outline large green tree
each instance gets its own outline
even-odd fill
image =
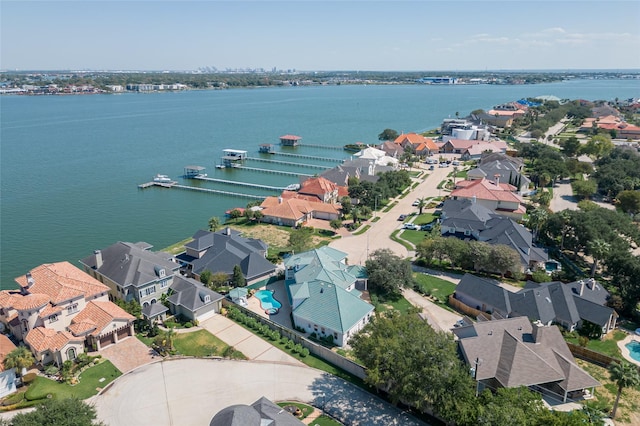
[[[617,200],[617,207],[623,212],[631,215],[635,215],[640,213],[640,190],[625,190],[618,193]]]
[[[367,369],[367,383],[388,393],[392,403],[402,402],[421,410],[432,410],[442,419],[460,424],[473,424],[476,417],[475,385],[466,368],[457,357],[456,348],[452,335],[435,331],[415,314],[402,315],[392,311],[384,315],[377,317],[350,341],[356,355]]]
[[[387,128],[382,131],[378,136],[378,140],[383,141],[394,141],[399,135],[397,131],[392,129]]]
[[[399,297],[401,293],[401,289],[406,287],[411,288],[414,284],[414,278],[410,263],[396,255],[389,249],[380,249],[373,252],[365,263],[368,276],[369,289],[383,298],[393,299]]]
[[[627,362],[614,362],[609,367],[610,379],[616,383],[617,389],[616,397],[611,415],[612,418],[615,418],[616,413],[618,406],[620,397],[624,388],[632,387],[640,385],[640,375],[638,371],[638,367]]]
[[[575,195],[580,198],[584,198],[588,199],[596,193],[597,189],[597,181],[590,179],[586,180],[574,180],[571,184],[572,189]]]
[[[314,230],[310,227],[301,227],[291,231],[289,237],[289,244],[291,248],[294,252],[302,252],[307,250],[311,247],[313,234]]]
[[[96,411],[94,407],[76,398],[54,398],[37,406],[35,410],[27,413],[20,413],[13,417],[9,423],[13,426],[100,426],[105,425],[101,422],[96,421]]]
[[[243,274],[240,265],[235,265],[233,269],[232,280],[232,285],[235,287],[242,287],[246,286],[246,279]]]
[[[209,232],[210,231],[215,232],[220,227],[221,223],[220,219],[217,217],[211,217],[208,221]]]

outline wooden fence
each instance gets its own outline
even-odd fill
[[[607,368],[611,363],[620,361],[619,359],[611,357],[607,355],[567,342],[567,344],[573,356],[594,364]]]
[[[452,307],[457,311],[471,317],[475,318],[482,317],[487,320],[491,319],[490,315],[486,313],[471,307],[456,299],[455,299],[453,294],[449,295],[448,304]]]

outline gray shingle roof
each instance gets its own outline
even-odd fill
[[[495,281],[482,278],[469,274],[465,274],[456,287],[456,293],[460,293],[469,295],[476,299],[483,301],[486,305],[494,307],[503,313],[508,315],[512,311],[509,298],[506,290],[498,285]]]
[[[224,298],[225,297],[209,289],[196,280],[178,275],[175,278],[173,283],[170,288],[173,293],[167,300],[172,304],[178,306],[182,306],[191,312],[195,312],[204,306],[212,304]],[[207,300],[207,295],[210,300]]]
[[[239,264],[247,281],[275,272],[276,266],[264,258],[268,246],[263,241],[242,237],[239,232],[228,228],[216,232],[200,231],[194,235],[194,240],[205,241],[204,246],[211,240],[212,244],[208,246],[204,255],[200,258],[191,260],[193,273],[199,274],[205,270],[209,270],[214,273],[221,272],[232,274],[235,266]]]
[[[241,404],[229,406],[217,413],[210,422],[210,426],[299,426],[304,424],[289,413],[263,396],[250,406]]]
[[[113,281],[124,287],[132,285],[137,287],[155,281],[159,279],[159,271],[164,268],[166,276],[170,276],[180,268],[180,265],[169,260],[167,254],[157,253],[144,249],[139,245],[127,242],[119,242],[99,251],[102,258],[102,265],[98,266],[96,253],[81,260],[81,263],[107,277]]]

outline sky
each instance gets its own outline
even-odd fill
[[[511,70],[640,69],[640,1],[561,0],[443,1],[304,1],[206,1],[117,1],[60,1],[0,0],[0,70],[193,70],[212,66],[220,70],[256,68],[305,71],[466,71]]]

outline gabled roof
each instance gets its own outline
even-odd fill
[[[516,293],[508,292],[508,295],[512,311],[510,316],[524,316],[533,321],[538,320],[545,324],[549,323],[555,319],[555,312],[553,304],[549,294],[548,288],[542,287],[543,288],[521,290]]]
[[[68,344],[71,343],[82,343],[85,338],[77,338],[67,331],[58,331],[42,327],[36,327],[29,331],[24,340],[37,354],[48,350],[54,352],[58,351]]]
[[[349,268],[344,261],[346,257],[346,253],[324,245],[323,247],[305,252],[294,254],[284,259],[284,264],[286,268],[293,268],[295,271],[295,279],[296,283],[315,281],[320,281],[337,285],[342,288],[346,288],[354,284],[357,278],[349,272]]]
[[[158,280],[160,270],[164,269],[166,276],[170,276],[179,269],[180,265],[169,260],[166,254],[152,252],[144,248],[146,243],[139,243],[119,242],[99,251],[99,255],[102,259],[102,265],[98,266],[97,257],[97,252],[81,260],[84,265],[95,270],[121,286],[126,287],[131,285],[138,287]]]
[[[176,276],[171,287],[173,293],[168,299],[169,303],[178,306],[182,306],[193,313],[202,307],[217,302],[225,297],[209,289],[199,282],[193,279],[180,276]]]
[[[481,278],[467,273],[462,278],[456,288],[456,293],[460,293],[468,295],[474,298],[498,309],[504,314],[508,314],[512,311],[509,298],[506,290],[498,285],[497,281]]]
[[[83,310],[74,317],[68,329],[76,336],[89,334],[94,336],[98,336],[104,332],[112,322],[117,320],[131,322],[135,320],[135,317],[113,303],[108,301],[94,301],[88,303]]]
[[[30,279],[25,274],[14,279],[20,286],[31,294],[42,294],[47,296],[54,305],[70,300],[76,299],[81,297],[88,298],[110,291],[108,287],[99,281],[84,272],[78,268],[65,261],[56,263],[43,264],[29,271]],[[32,281],[32,285],[29,285],[28,281]]]
[[[322,200],[324,199],[325,195],[331,193],[337,189],[336,184],[323,177],[314,177],[306,180],[302,182],[301,187],[298,191],[298,193],[312,195],[316,196]]]
[[[210,422],[210,426],[298,426],[304,424],[288,412],[264,397],[262,397],[250,406],[240,404],[227,407],[216,414]]]

